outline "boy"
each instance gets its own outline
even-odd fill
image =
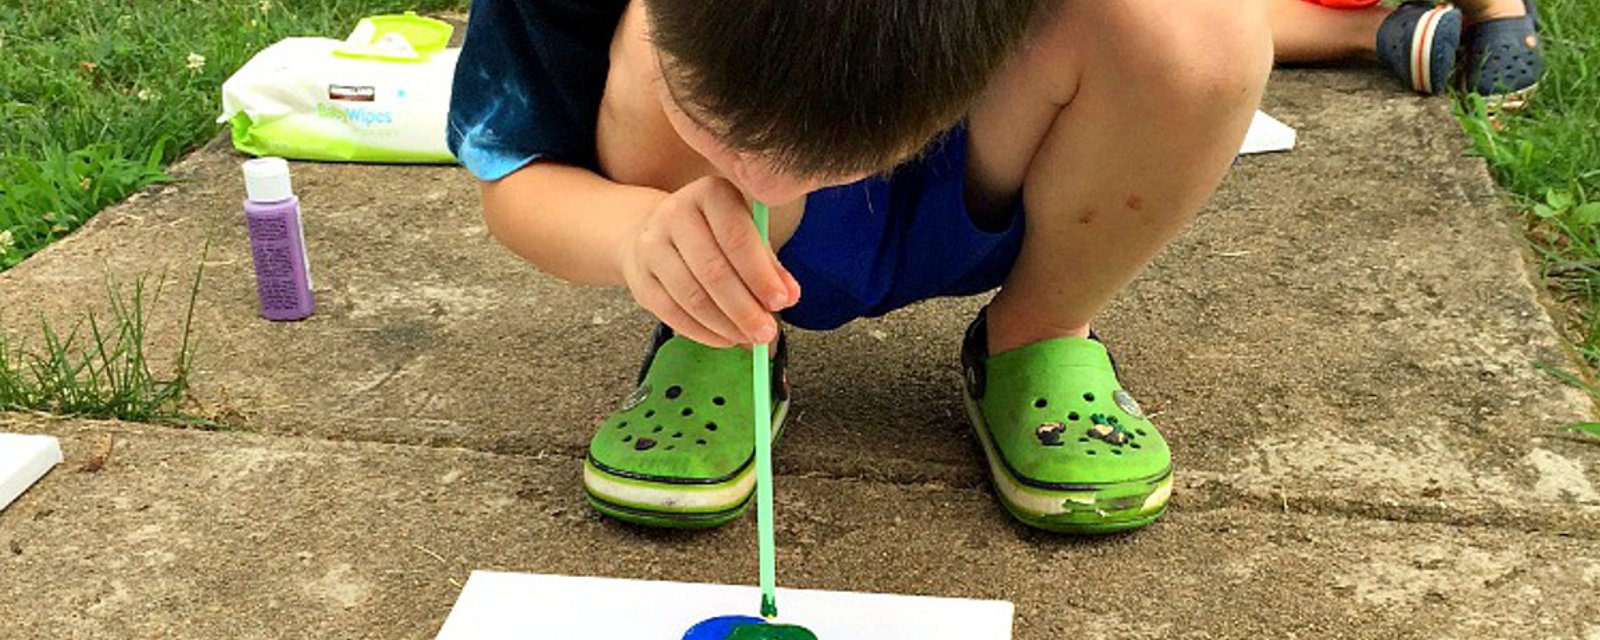
[[[823,0],[477,0],[458,72],[450,122],[452,150],[481,181],[487,226],[506,247],[553,275],[581,284],[623,285],[661,321],[636,389],[596,431],[584,473],[590,502],[603,513],[629,522],[678,527],[713,527],[740,515],[753,491],[749,355],[739,345],[777,342],[773,418],[779,427],[788,404],[778,319],[818,331],[934,297],[1000,291],[970,325],[961,354],[964,397],[1004,507],[1025,524],[1059,532],[1096,533],[1141,527],[1164,513],[1171,485],[1171,458],[1162,437],[1119,383],[1107,350],[1089,331],[1094,318],[1200,210],[1229,167],[1259,101],[1273,58],[1264,0]],[[773,253],[762,246],[749,216],[752,199],[771,205]]]

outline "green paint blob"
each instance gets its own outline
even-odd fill
[[[774,597],[763,593],[761,608],[761,615],[765,618],[769,619],[777,617],[778,613]]]
[[[726,640],[818,640],[816,635],[806,628],[795,625],[765,624],[761,625],[743,625],[735,628],[733,632],[728,636]]]

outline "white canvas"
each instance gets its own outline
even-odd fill
[[[761,595],[756,587],[644,581],[474,571],[438,635],[440,640],[680,640],[688,629],[702,620],[723,615],[756,615]],[[822,640],[1010,640],[1014,607],[1006,602],[804,590],[778,589],[779,622],[805,626]]]
[[[1297,131],[1262,111],[1257,111],[1241,148],[1240,155],[1287,151],[1292,150],[1297,142]]]
[[[57,439],[48,436],[0,433],[0,512],[56,465],[62,462],[62,454]]]

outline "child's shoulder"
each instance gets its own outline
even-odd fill
[[[604,89],[609,63],[608,51],[613,34],[628,5],[628,0],[475,0],[453,83],[447,141],[458,159],[483,180],[497,180],[533,160],[545,157],[580,166],[594,167],[594,121]]]

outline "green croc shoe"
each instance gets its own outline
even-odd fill
[[[716,349],[676,336],[665,325],[658,327],[641,371],[639,385],[625,400],[621,408],[601,423],[592,439],[583,475],[589,502],[603,514],[631,523],[670,528],[711,528],[728,522],[743,514],[755,489],[751,353],[739,348]],[[788,408],[788,388],[783,373],[787,342],[780,337],[773,356],[773,418],[775,438]]]
[[[991,356],[987,352],[986,310],[970,325],[963,345],[964,397],[968,413],[987,456],[995,488],[1005,508],[1022,523],[1048,531],[1081,534],[1107,533],[1146,526],[1164,514],[1171,491],[1171,461],[1168,446],[1130,394],[1121,388],[1109,353],[1098,340],[1071,338],[1045,340]]]

